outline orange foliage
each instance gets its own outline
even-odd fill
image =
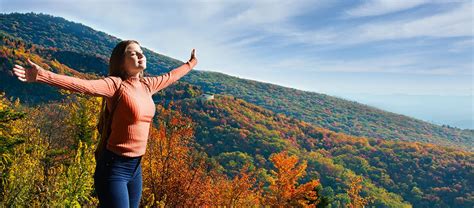
[[[158,128],[152,128],[150,137],[147,148],[147,152],[142,163],[143,167],[144,186],[143,193],[142,204],[153,207],[171,207],[234,206],[251,206],[259,203],[259,197],[257,189],[253,188],[255,179],[251,173],[248,173],[246,168],[242,169],[239,174],[232,180],[228,180],[226,176],[218,172],[206,162],[207,156],[193,148],[194,143],[193,136],[193,124],[190,118],[182,116],[180,112],[162,108],[159,108],[160,113],[158,113],[160,124]]]
[[[298,157],[294,155],[289,157],[287,150],[279,153],[271,155],[270,159],[273,163],[277,171],[271,171],[273,176],[270,180],[269,192],[266,197],[266,202],[272,206],[279,207],[292,207],[296,206],[301,207],[315,207],[318,199],[315,189],[319,184],[319,180],[314,180],[298,186],[297,184],[297,180],[304,175],[307,165],[306,161],[296,166],[298,161]]]
[[[210,187],[210,182],[203,159],[196,154],[191,154],[189,146],[193,133],[190,119],[182,117],[178,112],[172,112],[168,110],[162,109],[159,114],[160,120],[160,125],[158,129],[152,128],[147,148],[147,153],[144,158],[143,163],[144,190],[143,195],[144,204],[151,206],[159,206],[163,205],[168,206],[200,206],[210,203],[206,194]]]
[[[212,193],[214,193],[213,199],[215,200],[213,206],[234,207],[249,207],[254,206],[259,204],[262,199],[262,183],[259,183],[257,187],[253,187],[256,183],[256,179],[254,173],[248,172],[248,164],[240,170],[239,174],[234,177],[233,180],[228,180],[224,175],[216,174]]]
[[[355,177],[351,179],[351,183],[349,189],[347,190],[347,194],[348,194],[351,200],[351,202],[349,205],[350,208],[362,208],[366,206],[370,201],[371,200],[370,197],[366,197],[366,198],[361,197],[359,193],[362,188],[361,181],[362,183],[362,177]]]

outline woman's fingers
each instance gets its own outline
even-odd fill
[[[15,64],[13,68],[13,72],[17,77],[20,81],[27,82],[35,82],[36,76],[39,70],[43,68],[33,62],[28,58],[27,60],[27,64],[26,68],[20,65]]]
[[[24,71],[24,68],[20,65],[15,64],[14,67],[15,67],[19,69],[23,69]]]
[[[18,65],[14,65],[13,71],[16,76],[25,76],[25,72],[24,68]]]
[[[26,75],[24,74],[19,73],[15,71],[14,72],[14,73],[17,77],[19,80],[24,82],[28,80],[26,80]]]
[[[15,64],[13,68],[13,72],[16,77],[17,75],[17,77],[20,81],[25,82],[27,81],[26,76],[26,72],[25,68],[19,65]]]
[[[25,71],[20,70],[15,68],[13,68],[13,72],[17,74],[25,75]]]
[[[13,71],[15,75],[20,76],[25,76],[25,73],[17,70],[15,68]]]
[[[21,67],[23,66],[17,65],[15,64],[13,69],[15,69],[19,71],[23,71],[24,73],[25,69],[26,68]]]
[[[14,65],[13,72],[17,77],[25,78],[26,77],[25,73],[26,75],[24,68],[18,65]]]

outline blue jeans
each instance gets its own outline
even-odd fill
[[[99,199],[99,207],[123,207],[138,208],[140,202],[142,190],[142,178],[141,157],[126,157],[118,155],[105,148],[100,158],[96,163],[96,167],[94,175],[94,184],[97,195]]]

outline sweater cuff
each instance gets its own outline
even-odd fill
[[[49,71],[43,69],[39,69],[37,73],[36,80],[34,81],[38,82],[42,82],[44,83],[48,81],[48,76],[49,78],[51,77],[50,73],[48,73]]]

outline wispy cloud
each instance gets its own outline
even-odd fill
[[[406,38],[423,37],[469,37],[473,35],[472,26],[472,3],[465,3],[448,12],[433,15],[428,17],[424,17],[419,19],[398,21],[389,21],[365,24],[356,29],[360,31],[359,41],[370,41],[385,40]]]
[[[447,50],[450,52],[457,53],[465,51],[472,50],[474,47],[474,38],[470,38],[468,39],[464,39],[459,41],[453,42],[452,47]],[[474,70],[474,65],[473,68]]]
[[[409,9],[422,5],[430,1],[427,0],[410,0],[406,1],[394,0],[370,0],[354,8],[347,10],[346,14],[353,17],[360,17],[371,16],[382,15]]]
[[[293,1],[277,0],[261,0],[259,1],[251,1],[245,2],[239,7],[243,8],[242,11],[233,16],[224,22],[224,26],[252,26],[262,24],[280,23],[286,21],[290,18],[296,15],[303,14],[310,9],[316,5],[318,5],[316,2],[308,0]]]
[[[287,42],[285,45],[302,43],[315,46],[328,45],[335,47],[347,47],[348,45],[369,43],[386,40],[394,40],[412,38],[429,38],[464,37],[468,38],[473,36],[472,3],[464,3],[446,12],[433,14],[429,16],[412,19],[394,20],[382,20],[371,22],[362,22],[351,25],[332,25],[314,30],[302,30],[293,25],[287,25],[284,27],[266,29],[267,33],[273,33],[285,38]]]

